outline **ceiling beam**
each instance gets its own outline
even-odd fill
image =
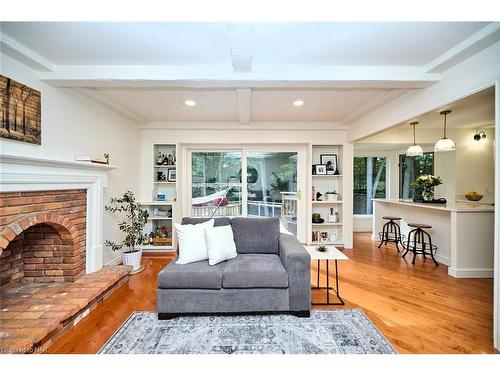
[[[429,73],[441,73],[445,71],[493,44],[500,40],[500,22],[492,22],[474,34],[440,56],[429,64],[425,70]]]
[[[47,72],[51,72],[55,71],[56,67],[52,62],[41,56],[17,41],[8,36],[3,33],[0,33],[0,51],[11,57],[32,68],[37,71]]]
[[[247,88],[242,89],[236,89],[238,104],[238,108],[239,120],[240,124],[245,125],[249,124],[251,120],[251,89]]]
[[[400,96],[408,92],[408,89],[395,89],[383,92],[372,100],[359,107],[359,108],[341,121],[342,124],[349,124],[359,119],[368,113],[373,111],[378,108],[379,108]]]
[[[115,66],[110,65],[89,66],[66,65],[57,67],[55,72],[40,72],[38,76],[41,80],[52,85],[61,87],[150,88],[232,88],[246,87],[273,88],[281,87],[288,88],[358,88],[362,87],[371,88],[419,88],[428,87],[442,78],[440,73],[426,73],[422,67],[399,66],[297,66],[262,67],[249,73],[236,73],[223,67],[203,66],[192,67],[188,66],[155,66],[151,65]]]

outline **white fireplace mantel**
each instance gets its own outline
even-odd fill
[[[116,166],[82,162],[47,159],[1,154],[0,159],[0,192],[37,191],[52,190],[87,189],[86,238],[86,273],[98,271],[103,265],[103,215],[104,209],[103,190],[107,187],[108,171],[118,168]]]

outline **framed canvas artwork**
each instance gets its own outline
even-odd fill
[[[0,136],[8,139],[41,145],[41,96],[40,92],[14,80],[0,74]]]

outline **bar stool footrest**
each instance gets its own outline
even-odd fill
[[[379,237],[379,240],[388,240],[388,242],[396,242],[397,238],[396,234],[391,232],[387,233],[381,232],[378,233]],[[404,234],[400,234],[399,238],[399,242],[401,242],[406,239],[406,236]]]
[[[411,241],[409,248],[407,242],[403,242],[402,245],[404,249],[409,251],[411,252],[415,250],[418,253],[422,254],[424,251],[424,246],[420,243],[416,243],[416,245],[412,242]],[[430,254],[427,252],[431,250],[434,256],[437,252],[437,247],[438,246],[434,245],[425,244],[425,248],[426,254]]]

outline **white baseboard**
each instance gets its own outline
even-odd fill
[[[120,265],[122,263],[122,259],[121,255],[113,259],[105,264],[105,266],[111,266]]]
[[[492,269],[458,269],[450,267],[448,270],[448,274],[456,278],[493,278],[494,276],[494,270]]]
[[[436,261],[447,266],[450,266],[451,264],[450,258],[442,256],[438,254],[436,254],[435,257]]]

